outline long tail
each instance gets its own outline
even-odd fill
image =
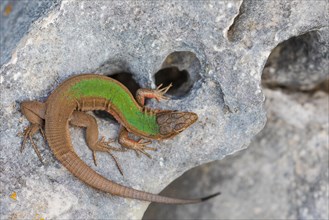
[[[216,196],[221,193],[217,193],[203,198],[195,199],[180,199],[167,197],[149,193],[126,187],[119,184],[113,182],[105,178],[96,172],[87,165],[77,156],[75,152],[69,151],[62,156],[61,161],[64,166],[73,174],[81,180],[92,187],[111,194],[123,197],[141,200],[159,203],[176,204],[188,204],[201,202],[207,200]]]
[[[62,103],[57,100],[57,96],[61,97],[62,93],[58,95],[56,91],[48,98],[47,105],[48,103],[46,117],[45,129],[48,143],[56,158],[76,177],[87,184],[92,187],[111,194],[123,197],[159,203],[180,204],[198,203],[199,202],[204,201],[220,194],[219,193],[203,198],[186,200],[166,197],[141,191],[126,187],[113,182],[100,175],[83,162],[74,151],[70,141],[70,136],[68,128],[68,122],[69,118],[76,106],[69,103]],[[47,114],[54,116],[47,118]],[[66,105],[66,108],[61,107]]]

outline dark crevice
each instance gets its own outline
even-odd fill
[[[234,35],[236,30],[236,26],[240,18],[240,17],[244,12],[243,0],[241,0],[240,6],[238,12],[234,18],[232,24],[228,27],[227,32],[227,39],[230,41],[234,41],[235,39],[234,40]]]
[[[329,59],[329,48],[328,50],[329,43],[327,38],[329,31],[324,30],[323,32],[319,31],[311,31],[301,35],[293,37],[280,43],[274,48],[269,56],[264,68],[262,76],[262,85],[267,88],[274,89],[280,89],[291,92],[301,92],[314,93],[318,91],[323,91],[329,94],[329,77],[328,73]]]
[[[200,73],[201,69],[201,65],[199,60],[193,52],[187,51],[177,51],[168,55],[164,61],[161,68],[158,72],[154,74],[154,78],[156,86],[162,85],[164,87],[172,83],[172,88],[166,93],[172,97],[170,98],[179,98],[184,96],[188,94],[191,89],[196,81],[197,81],[201,78]]]
[[[134,80],[131,73],[122,71],[122,72],[115,73],[107,75],[107,76],[116,80],[123,84],[125,86],[126,86],[134,97],[137,91],[140,87],[138,83]]]
[[[284,85],[277,83],[262,83],[262,85],[265,89],[266,88],[273,90],[280,90],[287,93],[292,93],[296,92],[303,93],[314,94],[319,91],[326,92],[324,93],[329,93],[329,78],[325,80],[316,85],[313,89],[304,90],[304,89],[294,87],[290,87],[286,85]]]
[[[185,70],[180,71],[177,67],[172,67],[168,68],[162,69],[157,72],[154,77],[155,79],[155,84],[158,86],[162,84],[162,87],[165,87],[172,83],[172,87],[168,90],[167,94],[179,96],[184,95],[185,92],[189,90],[191,86],[185,86],[185,88],[181,88],[189,81],[189,73]]]

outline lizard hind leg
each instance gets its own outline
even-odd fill
[[[23,136],[24,136],[23,141],[21,147],[21,151],[22,153],[24,149],[27,141],[29,139],[34,150],[38,157],[41,162],[43,162],[42,159],[41,154],[36,145],[33,139],[33,137],[39,130],[42,135],[45,140],[46,140],[46,138],[43,130],[45,113],[46,108],[45,104],[40,102],[34,101],[25,101],[21,103],[21,111],[31,124],[27,127],[24,129]]]
[[[114,140],[105,141],[105,138],[98,139],[99,133],[97,123],[94,117],[86,113],[78,111],[74,111],[70,120],[70,124],[75,125],[73,126],[85,127],[86,129],[86,141],[89,148],[91,149],[93,157],[94,163],[97,167],[96,151],[102,152],[106,152],[111,156],[115,163],[122,176],[123,172],[121,167],[117,159],[112,153],[112,151],[118,151],[122,152],[126,151],[125,149],[112,147],[110,144]]]

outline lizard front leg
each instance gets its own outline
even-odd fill
[[[118,162],[116,157],[113,155],[111,151],[118,151],[122,152],[126,150],[124,149],[115,148],[109,145],[109,144],[114,141],[105,141],[105,139],[103,136],[99,141],[98,137],[99,135],[98,126],[96,120],[94,117],[86,113],[78,111],[74,111],[70,119],[70,124],[75,126],[84,127],[86,128],[86,141],[89,148],[91,149],[93,157],[94,163],[97,167],[96,156],[96,151],[105,152],[109,153],[115,162],[118,169],[121,174],[123,175],[123,173],[121,167]]]
[[[127,129],[122,126],[121,125],[119,137],[119,142],[122,146],[133,150],[136,152],[137,156],[139,156],[139,153],[143,153],[144,154],[148,157],[151,158],[151,155],[146,152],[145,150],[151,150],[156,151],[156,148],[155,148],[144,146],[151,143],[151,141],[147,141],[143,139],[136,141],[129,138]]]
[[[155,151],[157,149],[150,147],[149,147],[144,146],[151,143],[151,141],[145,141],[144,139],[140,139],[137,141],[133,140],[128,137],[128,133],[127,129],[122,126],[120,130],[119,138],[119,142],[122,146],[133,150],[136,152],[137,156],[140,156],[139,153],[144,153],[147,157],[151,158],[151,155],[146,152],[145,150],[151,150]],[[148,98],[153,98],[157,100],[157,101],[169,99],[163,95],[172,87],[172,84],[168,85],[168,86],[161,89],[162,85],[162,84],[155,89],[148,89],[142,88],[137,90],[136,95],[136,100],[141,107],[143,107],[144,112],[145,111],[149,111],[150,113],[155,112],[157,111],[153,109],[147,109],[145,106],[145,99]]]
[[[168,85],[168,86],[161,89],[162,85],[161,83],[155,90],[150,89],[146,89],[142,88],[137,90],[136,95],[136,100],[143,108],[145,104],[145,98],[153,98],[157,100],[158,101],[162,100],[166,100],[169,98],[164,96],[164,95],[172,86],[172,84]]]
[[[21,111],[22,113],[27,119],[31,124],[27,127],[24,130],[23,134],[24,138],[21,147],[21,152],[23,152],[27,140],[29,139],[35,152],[37,155],[40,161],[43,163],[41,155],[34,141],[33,142],[33,137],[39,130],[42,135],[45,140],[46,140],[45,135],[43,130],[44,122],[46,107],[45,103],[43,103],[36,101],[25,101],[21,103]]]

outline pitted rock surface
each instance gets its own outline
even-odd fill
[[[1,178],[1,192],[3,196],[0,213],[3,218],[35,218],[36,216],[48,219],[55,218],[107,218],[138,219],[142,216],[149,203],[116,197],[94,190],[77,180],[55,160],[49,148],[44,146],[40,135],[36,135],[36,142],[40,148],[45,164],[41,164],[30,146],[21,155],[19,151],[22,138],[17,135],[28,123],[19,110],[19,103],[24,100],[37,100],[44,101],[53,89],[70,76],[82,73],[112,73],[118,71],[129,71],[140,86],[156,88],[154,74],[162,68],[168,55],[178,51],[186,51],[182,56],[189,56],[191,51],[199,61],[199,65],[187,65],[192,76],[185,94],[173,95],[171,100],[162,103],[150,102],[149,107],[197,112],[199,120],[190,128],[173,139],[151,144],[159,150],[152,153],[153,160],[145,157],[137,158],[134,152],[116,154],[125,174],[123,178],[116,170],[115,166],[109,155],[99,154],[97,167],[93,166],[91,153],[86,146],[81,129],[71,127],[71,137],[77,153],[86,163],[106,177],[120,184],[150,192],[157,193],[185,171],[195,166],[208,162],[221,159],[247,147],[250,141],[265,125],[266,115],[263,107],[264,95],[261,88],[261,74],[268,56],[276,45],[292,37],[311,31],[317,31],[328,26],[328,1],[319,1],[315,4],[311,1],[160,1],[58,1],[43,13],[36,13],[37,19],[27,20],[28,30],[24,35],[13,36],[17,41],[4,49],[5,58],[0,70],[1,94]],[[15,11],[24,6],[24,1],[18,1],[7,16],[1,15],[1,29],[8,30],[8,24],[16,19],[27,19]],[[116,137],[119,129],[116,123],[98,119],[101,135],[108,137]],[[2,1],[1,6],[1,14],[4,10],[9,1]],[[185,64],[176,64],[178,69]],[[195,73],[194,68],[198,68],[199,74]],[[13,192],[18,196],[13,200]]]

